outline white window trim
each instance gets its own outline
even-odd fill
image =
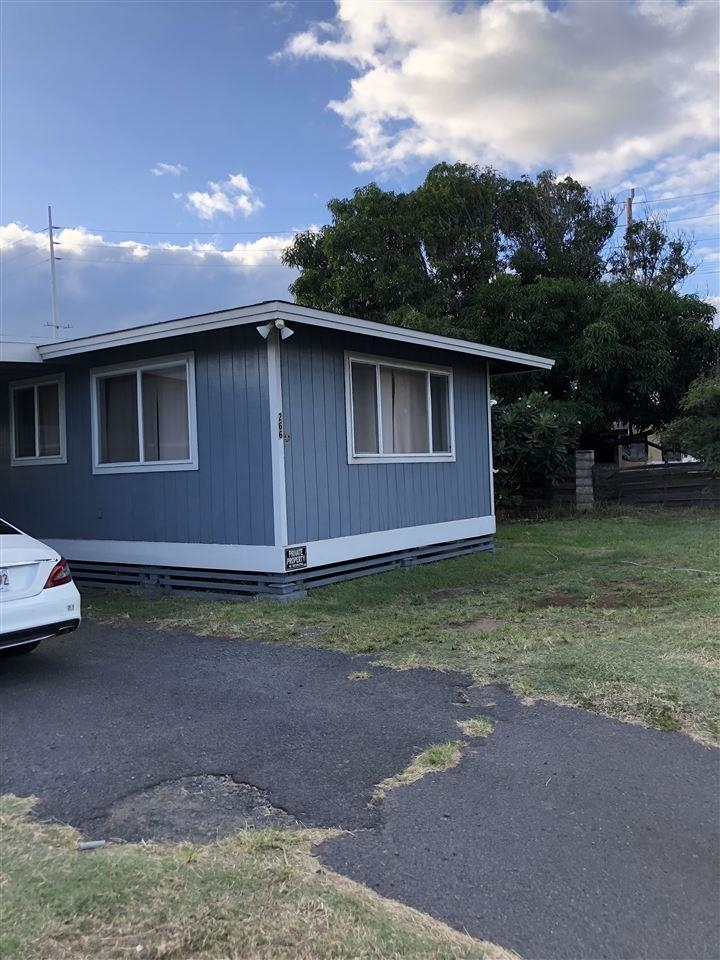
[[[148,473],[193,470],[198,470],[197,423],[194,355],[193,352],[95,368],[90,371],[91,415],[93,474]],[[188,426],[190,458],[186,460],[138,461],[115,463],[101,463],[100,458],[100,435],[98,393],[98,382],[106,377],[121,374],[135,373],[137,382],[138,438],[139,455],[143,456],[144,445],[140,390],[140,373],[145,370],[158,369],[185,364],[187,375]]]
[[[10,462],[11,466],[53,465],[67,463],[66,428],[65,379],[64,374],[56,374],[43,377],[20,381],[16,381],[10,384],[11,453]],[[32,387],[36,388],[48,384],[58,384],[58,401],[59,431],[60,451],[59,455],[46,456],[16,457],[15,410],[14,395],[16,391]],[[35,389],[35,431],[36,451],[39,438],[38,421],[37,389]]]
[[[455,462],[456,458],[455,438],[454,397],[453,371],[451,367],[404,361],[393,358],[345,351],[345,386],[348,464],[385,463],[422,463]],[[448,379],[448,407],[450,452],[409,454],[373,453],[356,453],[354,449],[354,420],[351,367],[353,361],[375,365],[377,379],[381,365],[431,374],[445,375]],[[379,447],[382,441],[382,426],[380,388],[378,383],[376,391],[378,433]],[[428,399],[428,428],[431,440],[432,423],[429,396]]]

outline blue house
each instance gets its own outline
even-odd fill
[[[301,595],[309,586],[491,547],[495,530],[489,393],[490,375],[552,367],[552,360],[275,301],[269,302],[68,340],[34,343],[6,341],[0,345],[0,389],[9,402],[0,406],[0,478],[3,516],[30,534],[50,543],[68,559],[78,580],[93,585],[147,584],[163,589],[210,590],[235,595]]]

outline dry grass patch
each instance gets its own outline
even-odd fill
[[[465,745],[462,741],[451,741],[432,745],[415,757],[404,771],[380,782],[376,787],[373,793],[373,800],[380,800],[392,789],[415,782],[431,772],[442,772],[455,766],[460,762]]]
[[[481,716],[462,721],[457,721],[457,726],[466,737],[471,738],[484,738],[489,736],[493,731],[495,724],[489,717]]]
[[[312,845],[328,837],[329,831],[260,830],[244,831],[234,837],[205,845],[115,845],[83,854],[76,851],[79,835],[70,827],[40,824],[28,816],[34,801],[5,796],[0,799],[0,829],[2,833],[2,920],[0,954],[4,960],[216,960],[390,960],[408,958],[443,960],[513,960],[510,952],[469,938],[420,913],[379,896],[352,881],[321,869],[311,853]]]

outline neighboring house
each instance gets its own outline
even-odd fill
[[[97,584],[148,583],[165,587],[218,590],[238,594],[298,595],[312,585],[400,565],[491,547],[495,528],[489,407],[489,375],[552,367],[552,360],[273,301],[235,309],[63,341],[0,344],[0,389],[9,402],[0,408],[0,515],[53,546],[70,561],[79,579]]]

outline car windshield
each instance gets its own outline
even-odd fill
[[[1,519],[0,520],[0,535],[20,535],[20,532],[11,526]]]

